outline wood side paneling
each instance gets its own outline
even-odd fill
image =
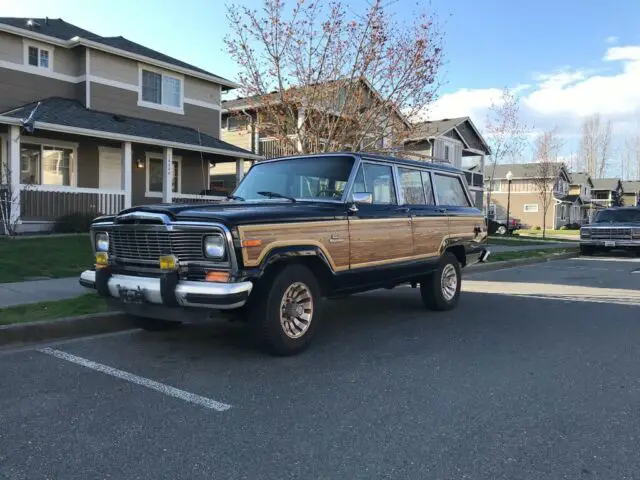
[[[484,218],[480,216],[449,216],[449,236],[455,240],[462,239],[473,239],[480,240],[486,236],[486,231],[484,234],[478,235],[474,232],[474,227],[484,225]]]
[[[426,256],[426,257],[439,255],[443,239],[447,237],[448,233],[448,220],[446,216],[432,216],[428,217],[414,217],[412,221],[412,226],[414,238],[414,254]]]
[[[411,224],[408,217],[402,218],[380,219],[350,219],[351,263],[352,268],[371,266],[410,259],[414,256]]]
[[[314,245],[322,249],[335,272],[349,269],[349,223],[344,220],[331,221],[262,225],[251,225],[238,227],[241,240],[262,240],[262,245],[255,247],[243,247],[243,259],[245,266],[258,266],[264,257],[273,249],[281,246]]]

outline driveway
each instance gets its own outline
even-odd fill
[[[423,311],[416,291],[408,288],[369,293],[329,303],[318,339],[307,353],[293,358],[270,358],[253,351],[242,326],[225,323],[162,334],[134,331],[0,353],[0,478],[229,479],[544,479],[634,479],[640,469],[638,446],[640,390],[640,309],[640,263],[635,259],[599,258],[550,262],[535,266],[469,275],[458,310],[439,314]]]

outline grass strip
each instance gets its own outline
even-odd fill
[[[90,293],[77,297],[63,300],[42,302],[24,305],[9,307],[0,309],[0,325],[34,322],[44,320],[51,320],[60,318],[107,312],[108,310],[105,300],[94,293]]]

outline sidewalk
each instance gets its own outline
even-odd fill
[[[0,308],[4,308],[13,306],[40,302],[61,300],[76,297],[90,291],[81,286],[78,281],[78,277],[68,278],[50,279],[11,283],[0,283]]]

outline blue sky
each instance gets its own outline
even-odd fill
[[[537,0],[533,2],[506,0],[431,0],[431,6],[437,13],[446,33],[446,65],[443,72],[446,83],[432,111],[432,116],[470,115],[480,129],[484,125],[487,108],[503,86],[519,87],[523,101],[523,115],[525,122],[539,129],[557,125],[568,140],[565,152],[574,150],[581,117],[597,111],[616,122],[618,137],[629,130],[640,106],[640,0],[612,0],[608,3],[594,0]],[[102,35],[120,35],[231,79],[235,77],[236,67],[224,52],[223,38],[227,31],[224,0],[111,0],[107,1],[35,0],[20,3],[7,0],[0,0],[2,16],[31,16],[60,18]],[[390,0],[392,10],[401,18],[415,9],[415,0]],[[350,0],[353,11],[361,10],[366,0]],[[259,0],[235,0],[236,4],[260,6]]]

